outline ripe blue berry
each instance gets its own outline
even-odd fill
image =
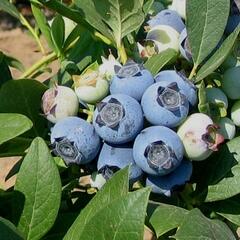
[[[225,28],[226,33],[231,34],[239,24],[240,22],[240,17],[239,12],[238,14],[234,14],[229,16],[227,24],[226,29]]]
[[[183,57],[190,62],[191,60],[192,62],[192,55],[191,50],[189,45],[189,41],[187,35],[187,31],[185,27],[184,29],[181,33],[179,39],[179,46],[180,52],[182,56]]]
[[[146,186],[148,186],[152,187],[152,191],[153,193],[162,194],[168,197],[170,197],[171,196],[173,191],[178,187],[183,185],[190,180],[192,173],[192,164],[190,161],[184,160],[181,163],[174,171],[167,175],[163,176],[151,176],[149,175],[146,180]]]
[[[148,87],[154,83],[154,79],[151,73],[147,70],[143,68],[143,66],[132,61],[131,61],[121,67],[118,67],[116,75],[112,78],[112,81],[110,87],[110,93],[113,94],[119,94],[117,93],[129,95],[134,98],[139,101],[140,101],[144,92]]]
[[[143,115],[141,107],[139,103],[133,98],[127,95],[119,94],[110,95],[105,98],[98,104],[94,113],[94,117],[93,122],[95,128],[100,137],[107,142],[115,144],[122,144],[133,140],[143,127]]]
[[[67,165],[73,163],[80,164],[84,164],[89,162],[93,160],[97,155],[100,148],[101,143],[99,137],[95,131],[93,126],[89,123],[82,119],[77,117],[67,117],[60,121],[55,124],[51,131],[51,142],[54,153],[59,156],[64,160]]]
[[[181,163],[183,156],[184,150],[183,145],[180,139],[176,133],[172,130],[166,127],[162,126],[155,126],[144,129],[137,137],[134,142],[133,151],[133,156],[136,163],[143,171],[149,174],[154,175],[165,175],[171,172]]]
[[[97,168],[99,173],[101,173],[106,180],[107,180],[112,177],[113,173],[129,165],[131,165],[130,170],[130,174],[129,178],[131,183],[132,183],[140,179],[143,173],[141,169],[141,168],[138,167],[134,161],[133,156],[133,150],[131,146],[124,145],[120,146],[111,146],[105,143],[104,143],[98,159]]]
[[[147,22],[150,28],[152,28],[159,25],[164,25],[172,27],[174,29],[180,34],[181,32],[185,27],[185,26],[181,18],[176,11],[166,9],[160,12],[155,16],[153,17]]]
[[[176,82],[169,83],[165,81],[161,81],[154,84],[147,89],[144,94],[142,98],[141,104],[143,109],[144,115],[149,122],[154,125],[160,125],[170,127],[176,127],[187,117],[189,108],[189,104],[187,99],[185,95],[181,93],[181,92]]]
[[[197,102],[197,91],[195,85],[189,80],[181,73],[174,70],[166,70],[159,72],[155,77],[155,81],[158,82],[165,81],[171,83],[176,82],[181,93],[185,95],[189,102],[190,106],[195,106]]]

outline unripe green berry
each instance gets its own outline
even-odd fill
[[[240,127],[240,100],[239,100],[235,102],[231,110],[231,118],[233,122],[236,126]]]
[[[238,67],[231,68],[226,71],[223,76],[222,84],[222,88],[223,90],[230,99],[240,99],[240,66]]]
[[[226,117],[222,118],[221,118],[218,123],[219,127],[220,127],[219,132],[219,133],[223,135],[225,139],[229,139],[230,140],[234,138],[236,131],[236,127],[231,119],[230,119]]]

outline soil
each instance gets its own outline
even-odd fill
[[[6,54],[14,57],[20,61],[22,62],[26,69],[27,69],[44,56],[42,54],[38,49],[38,46],[33,38],[29,33],[24,30],[20,28],[16,28],[11,30],[3,31],[0,30],[0,50]],[[52,70],[52,74],[46,73],[45,73],[40,76],[35,79],[37,79],[41,81],[45,80],[50,77],[56,73],[59,67],[57,62],[55,62],[49,65]],[[17,79],[21,76],[21,72],[15,69],[11,69],[13,77]],[[42,40],[43,44],[47,50],[47,46],[46,43]]]

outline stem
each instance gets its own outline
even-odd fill
[[[126,63],[128,58],[126,52],[123,42],[122,44],[121,42],[120,46],[118,46],[117,50],[118,48],[118,55],[120,58],[120,62],[121,60],[122,64],[125,64]]]
[[[94,105],[92,105],[88,104],[89,109],[88,113],[87,122],[91,123],[93,119],[94,107],[95,109]]]
[[[194,65],[190,74],[188,78],[190,80],[194,77],[196,73],[197,67],[198,66]]]
[[[35,39],[39,47],[41,52],[45,55],[46,53],[44,48],[38,36],[35,31],[24,16],[21,13],[20,16],[20,20],[22,24],[23,25],[28,29]]]
[[[112,44],[111,40],[106,37],[99,32],[95,31],[94,34],[94,36],[102,40],[105,44],[109,45],[113,45]]]
[[[58,57],[58,55],[54,52],[53,52],[48,55],[42,58],[38,61],[25,72],[19,77],[22,78],[28,78],[34,75],[38,69],[42,67],[43,65],[48,64],[53,61],[57,59]],[[76,41],[75,41],[71,43],[66,49],[64,53],[65,53],[69,50],[75,45]]]
[[[28,78],[32,76],[36,71],[44,65],[49,63],[56,59],[57,59],[57,54],[54,52],[50,54],[49,55],[42,58],[38,61],[25,72],[19,77],[22,78]]]

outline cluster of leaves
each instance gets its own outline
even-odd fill
[[[159,239],[166,239],[170,236],[178,240],[195,239],[214,239],[219,240],[236,239],[235,232],[240,223],[240,162],[239,137],[227,142],[218,153],[214,154],[206,161],[194,164],[194,172],[191,182],[182,191],[171,198],[165,198],[151,194],[149,198],[150,189],[143,188],[129,193],[128,178],[128,168],[120,171],[94,196],[87,186],[79,186],[78,178],[89,173],[89,169],[80,170],[74,166],[67,168],[62,164],[61,159],[52,157],[48,147],[48,124],[45,118],[40,115],[41,96],[47,88],[56,81],[60,84],[71,84],[71,75],[80,73],[90,64],[101,59],[110,49],[121,58],[123,63],[127,56],[139,60],[136,51],[136,42],[141,36],[141,26],[146,18],[148,10],[154,2],[153,0],[101,0],[101,4],[96,0],[75,0],[73,5],[65,5],[57,0],[30,0],[36,24],[35,29],[28,25],[27,21],[8,0],[0,0],[0,8],[17,18],[27,27],[39,44],[39,49],[46,53],[39,41],[39,31],[44,35],[52,52],[26,71],[16,59],[0,53],[0,157],[21,156],[22,158],[6,177],[10,178],[17,173],[17,180],[13,189],[0,190],[0,238],[5,239],[67,239],[109,239],[143,239],[144,223],[154,232]],[[216,48],[223,35],[229,12],[229,0],[187,0],[187,27],[194,65],[184,68],[199,87],[199,111],[210,114],[205,95],[205,80],[218,73],[218,69],[230,52],[239,34],[240,26],[223,41],[220,48]],[[172,67],[177,54],[170,49],[158,55],[152,56],[144,64],[154,75],[167,65]],[[61,63],[61,68],[54,78],[41,83],[33,79],[47,69],[47,64],[58,58]],[[71,19],[77,23],[70,35],[65,39],[65,24],[63,16]],[[57,13],[50,25],[42,11],[43,6],[51,9]],[[14,82],[9,67],[14,67],[24,72],[21,78]],[[196,14],[200,9],[202,14]]]

